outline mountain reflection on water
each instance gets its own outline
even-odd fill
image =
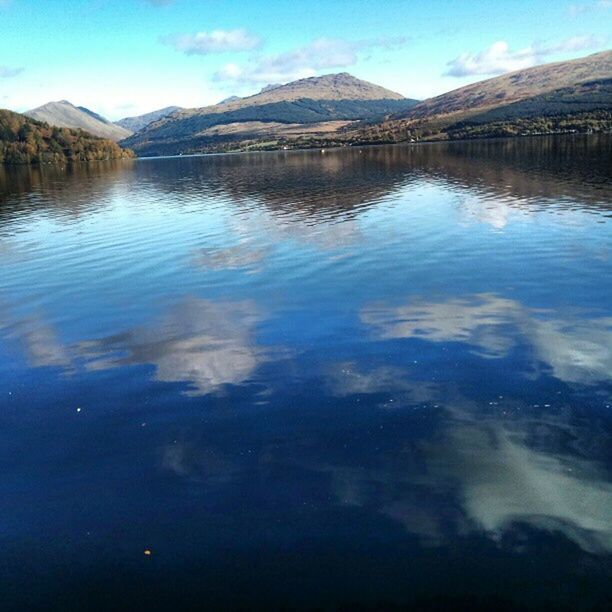
[[[0,466],[1,588],[7,609],[177,607],[314,607],[399,605],[594,609],[610,602],[612,578],[612,302],[610,137],[600,136],[162,159],[57,167],[0,168]]]

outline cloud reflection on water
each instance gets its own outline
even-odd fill
[[[212,247],[199,249],[194,252],[192,257],[192,261],[195,266],[212,270],[247,269],[251,272],[257,272],[271,251],[271,248],[261,247],[255,247],[248,243],[240,243],[235,246],[215,248]]]
[[[193,298],[176,305],[158,322],[106,338],[80,343],[79,354],[87,360],[87,367],[91,370],[142,364],[152,364],[156,367],[155,379],[164,382],[186,382],[192,385],[188,393],[192,395],[211,393],[226,384],[238,384],[247,381],[261,363],[270,359],[268,352],[256,344],[253,330],[262,317],[255,303],[249,300],[237,302],[218,302]]]
[[[44,316],[40,314],[35,314],[23,319],[13,321],[4,312],[6,318],[0,322],[0,332],[4,333],[8,339],[16,339],[23,350],[27,361],[30,367],[57,367],[66,370],[72,369],[73,361],[70,348],[61,341],[53,326],[47,323]]]
[[[260,310],[252,300],[233,302],[218,302],[196,298],[188,298],[168,310],[162,317],[147,324],[106,337],[82,341],[72,344],[62,342],[54,328],[41,317],[31,317],[16,322],[5,328],[7,337],[16,339],[22,345],[30,367],[55,367],[66,373],[75,373],[81,366],[90,371],[103,370],[136,365],[153,365],[155,369],[154,379],[163,382],[180,382],[189,383],[188,395],[201,395],[214,392],[227,384],[240,384],[248,381],[262,363],[278,357],[279,352],[259,346],[254,336],[256,326],[263,318]]]
[[[375,368],[370,375],[362,373],[359,384],[337,389],[337,367],[347,367],[340,364],[331,368],[332,387],[338,395],[386,392],[395,396],[406,388],[417,389],[422,385],[423,395],[416,394],[405,406],[416,408],[421,401],[439,402],[438,424],[431,436],[416,438],[408,431],[404,442],[367,456],[367,461],[324,464],[318,457],[310,459],[319,471],[329,475],[334,496],[339,504],[368,508],[401,523],[408,532],[417,536],[424,545],[445,545],[454,539],[482,533],[500,543],[506,535],[520,532],[524,525],[539,531],[562,534],[585,551],[596,554],[612,553],[612,484],[603,464],[602,447],[604,454],[607,442],[593,421],[582,427],[573,422],[570,411],[538,413],[531,407],[507,398],[495,407],[463,397],[450,386],[412,380],[406,371],[388,379]]]
[[[514,347],[523,342],[533,348],[535,362],[547,364],[553,376],[563,381],[586,384],[609,380],[612,375],[612,317],[605,317],[585,319],[558,316],[551,311],[527,308],[517,301],[486,293],[436,302],[415,300],[405,305],[396,306],[383,303],[372,304],[361,310],[361,321],[374,329],[377,336],[383,339],[404,338],[415,338],[433,342],[457,342],[470,345],[476,353],[485,358],[501,358],[507,356]]]
[[[570,454],[534,448],[528,445],[527,423],[506,423],[500,419],[481,420],[478,414],[463,413],[456,421],[451,420],[444,442],[431,450],[427,462],[436,481],[449,479],[459,484],[461,502],[466,514],[476,526],[497,540],[517,523],[523,523],[544,531],[559,532],[588,552],[612,552],[612,485],[607,478],[604,468],[595,461]]]

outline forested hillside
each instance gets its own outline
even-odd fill
[[[83,161],[98,161],[134,157],[133,152],[122,148],[112,141],[92,136],[82,130],[54,127],[8,110],[0,110],[0,164],[61,163]]]
[[[37,121],[44,122],[52,126],[83,130],[91,135],[116,141],[123,139],[131,135],[131,131],[113,123],[99,114],[83,106],[76,106],[66,100],[49,102],[39,107],[27,111],[23,114]]]

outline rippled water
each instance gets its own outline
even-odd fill
[[[513,604],[590,609],[610,602],[612,570],[612,225],[611,137],[592,137],[144,160],[66,168],[0,168],[0,588],[4,609],[149,608],[206,604],[224,607],[312,607],[402,605],[496,607]]]

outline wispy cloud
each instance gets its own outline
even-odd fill
[[[257,57],[247,65],[242,66],[232,63],[226,65],[213,76],[216,81],[238,81],[244,83],[276,83],[314,76],[321,70],[341,68],[351,66],[357,63],[360,53],[382,48],[389,49],[400,47],[407,43],[408,39],[404,37],[380,38],[357,41],[348,41],[343,39],[329,38],[319,38],[304,46],[281,54]]]
[[[586,3],[582,4],[574,4],[570,5],[567,9],[568,14],[573,17],[597,11],[604,11],[612,8],[612,0],[599,0],[595,2]]]
[[[23,72],[24,68],[13,68],[6,66],[0,65],[0,78],[11,78],[17,76]]]
[[[177,34],[166,36],[161,39],[163,43],[173,46],[176,50],[187,55],[206,55],[234,51],[246,51],[255,49],[261,46],[262,39],[244,29],[236,29],[234,30],[215,30],[208,32],[202,32],[182,34]]]
[[[543,62],[550,55],[598,48],[606,44],[606,38],[588,35],[570,37],[556,44],[549,45],[535,43],[523,49],[512,50],[506,41],[497,41],[485,50],[476,53],[465,52],[447,63],[448,68],[444,75],[448,76],[461,77],[475,75],[494,75],[527,68]]]

